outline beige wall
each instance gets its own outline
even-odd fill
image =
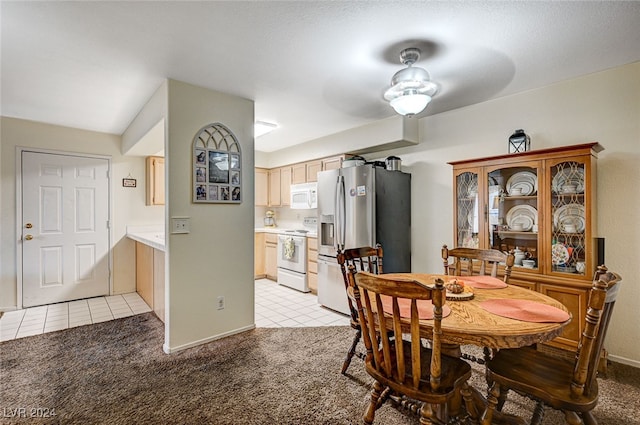
[[[614,359],[640,366],[640,319],[636,306],[640,293],[635,277],[640,275],[640,228],[636,219],[640,206],[640,190],[637,170],[640,163],[640,62],[573,80],[422,119],[420,145],[392,151],[403,159],[403,167],[412,174],[412,235],[413,267],[415,271],[440,270],[439,250],[442,243],[452,243],[452,173],[448,161],[505,153],[507,137],[517,128],[523,128],[531,135],[533,149],[595,141],[605,146],[598,163],[598,235],[606,238],[606,261],[608,266],[623,275],[623,286],[610,327],[607,346]],[[168,91],[169,103],[167,154],[167,184],[168,216],[191,216],[191,233],[186,235],[168,235],[168,292],[169,312],[165,349],[170,351],[235,332],[253,325],[253,172],[254,158],[252,132],[253,102],[173,81],[169,81]],[[15,246],[15,145],[112,155],[113,179],[116,183],[129,174],[138,179],[138,191],[113,185],[114,244],[121,255],[114,254],[115,263],[125,262],[121,277],[116,266],[116,280],[129,288],[134,278],[124,270],[129,267],[133,252],[123,236],[126,224],[147,224],[149,211],[144,206],[142,159],[120,156],[120,137],[6,118],[2,118],[0,215],[1,219],[0,307],[15,306],[16,289]],[[241,141],[243,152],[244,202],[240,205],[192,205],[190,197],[191,171],[190,159],[192,138],[199,129],[214,120],[228,126]],[[309,157],[288,161],[286,149],[271,154],[278,161],[260,157],[264,163],[286,163],[315,157],[313,143],[307,144]],[[227,306],[225,310],[214,310],[215,298],[224,294]],[[162,220],[163,208],[154,206],[157,222]],[[391,152],[381,152],[368,158],[383,158]],[[331,138],[322,138],[323,147]]]
[[[113,201],[112,208],[113,280],[113,293],[122,293],[135,291],[135,254],[133,242],[125,237],[126,225],[135,224],[154,224],[163,222],[163,211],[161,207],[146,207],[144,197],[144,157],[123,157],[120,152],[121,137],[114,135],[87,131],[4,117],[1,120],[1,202],[0,220],[2,231],[0,243],[1,254],[0,267],[0,309],[13,309],[18,305],[17,290],[16,243],[17,239],[16,210],[16,189],[15,162],[16,146],[51,150],[111,156],[112,178],[111,196]],[[138,183],[136,188],[123,188],[120,182],[129,175],[137,179]]]
[[[598,156],[598,235],[606,240],[606,265],[623,276],[623,285],[611,323],[606,347],[615,359],[640,366],[640,317],[637,313],[637,302],[640,298],[640,285],[635,284],[635,277],[640,275],[640,262],[636,259],[640,248],[640,227],[637,223],[640,200],[638,170],[640,166],[640,62],[632,65],[575,79],[547,87],[427,118],[422,121],[422,142],[420,147],[397,151],[413,176],[413,268],[418,271],[434,270],[440,267],[439,248],[442,243],[452,244],[452,173],[448,161],[505,153],[508,137],[516,128],[523,128],[531,136],[533,149],[598,141],[606,149]]]
[[[254,327],[254,276],[253,272],[254,210],[254,148],[253,135],[254,105],[251,101],[175,81],[169,79],[168,92],[167,140],[165,155],[168,175],[167,192],[168,220],[174,216],[190,217],[190,234],[167,234],[167,268],[169,277],[167,294],[168,310],[164,351],[169,352]],[[222,123],[234,133],[242,147],[243,202],[239,204],[194,204],[191,200],[192,168],[192,140],[201,128],[215,122]],[[225,296],[226,306],[224,310],[216,310],[217,296]]]
[[[452,244],[452,169],[446,162],[506,153],[508,136],[516,129],[523,128],[531,136],[533,149],[598,141],[606,148],[598,157],[598,234],[606,239],[606,264],[623,276],[623,285],[611,323],[606,346],[614,359],[640,366],[640,316],[637,312],[640,288],[635,279],[640,275],[640,226],[637,219],[640,208],[640,97],[640,62],[563,82],[550,86],[421,119],[419,146],[364,156],[368,159],[379,159],[394,153],[402,158],[404,170],[412,173],[412,262],[414,271],[432,271],[441,269],[440,248],[443,243]],[[288,152],[284,150],[270,154],[286,164]],[[327,149],[328,140],[324,137],[321,148]],[[308,151],[311,156],[314,151],[310,142]]]

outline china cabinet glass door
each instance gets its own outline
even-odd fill
[[[480,212],[478,192],[478,172],[464,171],[456,176],[456,237],[455,246],[460,247],[479,248],[479,240],[478,236],[480,225]]]
[[[585,194],[585,164],[578,161],[565,161],[552,166],[550,170],[551,198],[551,240],[550,261],[553,272],[585,275],[586,270],[586,244],[587,238],[586,231],[588,227]]]
[[[538,269],[539,240],[538,183],[540,174],[536,164],[523,164],[512,167],[490,169],[487,175],[488,203],[487,208],[488,228],[488,241],[491,248],[506,252],[513,250],[516,256],[515,267],[526,269]]]

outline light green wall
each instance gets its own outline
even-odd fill
[[[164,351],[170,352],[254,327],[254,275],[253,271],[254,211],[254,147],[253,134],[254,106],[252,101],[194,86],[173,80],[168,81],[168,103],[166,157],[168,222],[173,216],[190,217],[190,234],[167,234],[168,310]],[[241,145],[242,151],[243,202],[239,204],[195,204],[191,201],[192,169],[192,141],[197,132],[206,125],[217,122],[224,124],[234,133]],[[216,310],[217,296],[225,296],[226,305],[224,310]]]

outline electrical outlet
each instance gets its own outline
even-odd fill
[[[219,310],[223,310],[225,307],[225,300],[224,296],[218,296],[217,299],[217,309]]]

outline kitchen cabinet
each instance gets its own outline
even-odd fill
[[[510,282],[551,296],[566,305],[573,317],[571,324],[566,327],[562,335],[548,344],[559,348],[575,350],[584,326],[588,293],[597,263],[594,240],[597,236],[596,221],[596,172],[597,154],[604,149],[596,142],[513,154],[451,162],[453,173],[454,203],[453,207],[454,241],[456,246],[486,249],[493,248],[502,251],[516,250],[524,258],[533,261],[528,264],[516,261]]]
[[[277,281],[277,234],[273,233],[265,233],[265,242],[264,246],[265,258],[265,274],[267,278],[272,280]]]
[[[317,275],[318,271],[317,258],[318,260],[317,243],[317,237],[307,237],[307,259],[308,263],[307,268],[307,272],[308,286],[312,293],[317,294],[317,283],[318,277]]]
[[[281,189],[281,206],[290,206],[290,187],[292,183],[292,167],[286,166],[288,167],[281,167],[280,169],[281,175],[280,173]]]
[[[309,182],[317,182],[317,176],[318,172],[322,171],[322,161],[320,160],[315,160],[317,161],[313,161],[307,162],[306,167],[306,181]]]
[[[290,189],[292,173],[291,172],[292,167],[287,166],[274,169],[255,168],[255,206],[288,206],[290,203]]]
[[[291,184],[299,184],[307,182],[307,168],[306,163],[300,163],[292,165],[292,179]]]
[[[269,206],[281,206],[281,170],[278,168],[269,170]]]
[[[154,249],[153,264],[153,310],[157,317],[163,322],[165,321],[165,256],[164,252],[156,249]]]
[[[269,198],[269,170],[262,168],[255,168],[255,206],[268,206]]]
[[[254,273],[255,279],[257,279],[265,277],[265,233],[261,232],[256,232],[254,239]]]
[[[136,291],[143,299],[160,319],[164,322],[164,314],[165,310],[164,303],[164,252],[163,252],[141,242],[136,242]]]
[[[344,155],[340,155],[342,156],[333,157],[322,159],[322,171],[337,169],[341,168],[342,166],[342,162],[344,158]]]
[[[146,205],[165,205],[165,189],[164,185],[165,181],[164,168],[164,163],[165,159],[162,157],[150,156],[146,158]]]

